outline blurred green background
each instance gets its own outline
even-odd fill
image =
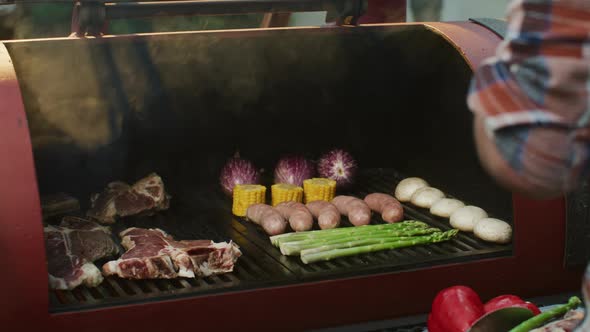
[[[73,2],[59,2],[55,3],[32,3],[12,5],[8,6],[0,4],[0,7],[7,7],[0,10],[0,39],[19,39],[53,37],[62,37],[70,35],[70,30]],[[122,34],[146,32],[158,32],[192,30],[207,30],[241,28],[251,28],[260,26],[264,14],[253,14],[249,15],[208,16],[190,17],[167,17],[142,19],[114,20],[109,23],[109,34]]]
[[[53,37],[61,37],[70,35],[71,16],[73,5],[73,0],[56,0],[52,3],[44,2],[33,2],[36,0],[23,0],[17,5],[10,5],[2,4],[4,0],[0,0],[0,39],[19,39]],[[264,14],[245,15],[182,17],[166,17],[142,19],[116,20],[110,22],[109,34],[122,34],[148,32],[227,29],[252,28],[260,27]],[[437,2],[441,4],[437,13],[429,20],[452,21],[463,21],[473,17],[483,17],[504,18],[509,0],[407,0],[408,7],[407,16],[408,21],[415,21],[417,15],[413,12],[417,7],[411,5],[415,2],[429,5]],[[326,23],[326,12],[314,12],[312,13],[293,13],[288,21],[288,26],[319,25]]]

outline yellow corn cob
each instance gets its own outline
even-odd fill
[[[330,201],[334,198],[335,194],[336,186],[336,181],[330,179],[322,178],[311,178],[313,179],[308,179],[303,182],[305,200],[306,204],[308,202],[319,200]]]
[[[246,216],[246,212],[249,206],[255,204],[265,203],[265,199],[266,187],[261,185],[236,185],[233,189],[233,202],[232,211],[234,215],[244,217],[242,216]]]
[[[279,184],[275,184],[271,186],[272,202],[272,206],[275,206],[282,202],[289,201],[302,202],[303,196],[303,188],[294,185],[281,183]]]

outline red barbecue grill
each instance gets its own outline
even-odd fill
[[[471,116],[464,102],[472,70],[500,43],[501,24],[483,20],[466,22],[387,24],[333,28],[287,28],[228,31],[159,33],[89,39],[50,39],[7,41],[0,43],[0,152],[4,159],[0,166],[0,242],[3,252],[1,319],[3,326],[25,331],[37,328],[64,331],[160,331],[177,327],[207,330],[300,330],[392,318],[428,312],[435,293],[448,285],[465,284],[475,288],[485,299],[506,292],[529,297],[579,289],[583,258],[571,256],[571,249],[584,244],[578,238],[588,231],[580,226],[586,214],[586,193],[541,203],[512,195],[496,186],[479,166],[471,138]],[[217,180],[221,165],[237,150],[268,170],[283,152],[299,152],[315,155],[335,145],[349,149],[362,166],[357,184],[349,193],[359,196],[376,191],[390,192],[405,176],[420,176],[451,195],[480,207],[514,225],[513,243],[506,245],[489,244],[464,233],[448,242],[355,256],[305,265],[296,257],[283,257],[260,228],[231,214],[231,201],[222,195]],[[154,216],[126,218],[112,225],[113,235],[130,226],[161,228],[178,239],[233,240],[243,251],[232,273],[197,279],[129,280],[108,276],[97,288],[79,287],[71,291],[48,291],[41,198],[64,192],[78,200],[81,212],[88,208],[89,196],[113,180],[135,181],[153,171],[161,175],[173,198],[170,209]],[[406,216],[448,230],[448,222],[410,205],[404,205]]]

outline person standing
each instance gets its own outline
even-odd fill
[[[576,189],[590,177],[590,0],[513,0],[508,9],[508,35],[498,48],[495,57],[487,60],[475,72],[467,102],[474,115],[474,137],[479,158],[484,168],[502,185],[512,191],[534,198],[542,199],[558,197]],[[586,304],[590,306],[590,265],[582,285]],[[590,314],[587,314],[586,322],[578,331],[590,331]]]
[[[590,0],[514,0],[509,7],[509,25],[508,38],[498,47],[496,56],[486,61],[475,73],[468,98],[468,104],[474,115],[475,140],[480,159],[488,172],[501,184],[514,191],[538,198],[558,197],[577,188],[583,181],[587,181],[590,173]]]

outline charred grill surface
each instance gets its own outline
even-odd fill
[[[107,277],[97,288],[79,287],[71,291],[53,291],[49,293],[52,312],[63,312],[122,304],[137,303],[167,299],[298,283],[307,281],[386,272],[395,272],[456,262],[460,262],[511,255],[512,249],[510,245],[502,246],[483,242],[470,235],[462,233],[449,242],[365,254],[306,265],[297,257],[286,257],[270,244],[268,237],[261,228],[243,219],[231,216],[231,200],[223,195],[217,186],[195,191],[171,193],[180,199],[172,203],[170,209],[151,216],[141,216],[125,218],[112,225],[113,234],[119,243],[117,234],[128,227],[161,228],[178,240],[191,239],[208,239],[218,242],[232,240],[239,245],[243,255],[238,259],[233,272],[204,278],[179,278],[167,280],[127,280],[116,277]],[[403,177],[395,171],[388,169],[370,169],[360,172],[357,186],[346,193],[360,197],[373,192],[390,192]],[[446,220],[432,216],[425,210],[405,204],[405,218],[420,220],[444,230],[451,228]],[[372,223],[382,223],[380,217],[374,214]],[[343,227],[352,226],[344,217]],[[468,202],[470,197],[458,197]],[[100,260],[96,266],[102,266]]]
[[[460,233],[453,240],[446,242],[377,252],[336,259],[326,262],[320,262],[306,265],[297,257],[291,257],[283,256],[278,248],[273,247],[262,229],[243,219],[237,218],[234,222],[234,227],[246,237],[252,240],[279,263],[287,268],[301,280],[317,280],[327,278],[348,277],[357,275],[399,271],[428,267],[443,264],[510,255],[512,250],[510,245],[499,245],[483,242],[470,234]],[[347,194],[362,197],[370,193],[377,192],[391,193],[399,181],[405,177],[395,171],[388,169],[373,169],[362,171],[359,177],[358,185]],[[413,219],[425,222],[444,231],[452,229],[448,221],[443,218],[433,216],[425,209],[419,208],[403,203],[405,219]],[[373,212],[371,224],[384,223],[377,214]],[[352,226],[344,216],[341,227],[350,227]],[[464,201],[469,202],[469,197],[461,197]],[[503,215],[495,217],[505,218]]]
[[[177,240],[192,239],[208,239],[218,242],[232,240],[239,245],[243,255],[236,262],[233,272],[201,278],[186,278],[139,280],[128,280],[113,276],[107,277],[97,288],[79,287],[71,291],[50,291],[50,312],[61,312],[123,304],[136,303],[220,292],[247,289],[284,283],[291,279],[289,271],[277,264],[266,254],[230,227],[231,216],[216,208],[204,211],[193,211],[190,207],[173,205],[171,209],[153,216],[147,216],[127,218],[112,225],[113,235],[120,242],[117,233],[129,227],[156,228],[164,229]],[[100,268],[107,260],[95,262]]]

